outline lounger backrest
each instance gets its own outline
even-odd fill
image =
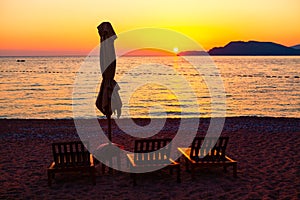
[[[200,160],[209,161],[220,161],[225,159],[225,153],[229,137],[218,137],[220,138],[214,137],[196,137],[193,141],[191,148],[190,158],[191,158],[197,161],[202,161]]]
[[[52,143],[52,148],[54,159],[54,160],[56,167],[65,168],[79,166],[86,166],[90,165],[90,154],[81,141],[76,141],[72,142]],[[87,145],[89,143],[85,142],[86,146]]]
[[[143,140],[136,140],[135,142],[134,153],[134,159],[135,163],[154,164],[161,163],[165,163],[169,162],[171,146],[171,139],[147,139]]]

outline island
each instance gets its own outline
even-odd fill
[[[243,55],[248,55],[252,56],[259,55],[300,55],[300,49],[289,47],[279,44],[271,42],[266,42],[250,41],[246,42],[242,41],[233,41],[222,47],[215,47],[208,51],[209,55],[238,55],[236,56]]]

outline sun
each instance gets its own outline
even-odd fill
[[[178,53],[179,49],[176,47],[174,47],[173,50],[175,53]]]

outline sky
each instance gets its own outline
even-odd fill
[[[0,0],[0,56],[18,56],[23,55],[27,56],[44,55],[86,55],[99,44],[99,38],[96,27],[103,21],[111,22],[117,34],[141,28],[163,28],[172,30],[191,38],[197,42],[206,50],[219,46],[225,46],[228,42],[237,40],[246,41],[252,40],[263,41],[270,41],[289,46],[300,44],[300,28],[299,24],[300,14],[300,0],[294,0],[179,0],[86,0],[78,0],[74,1],[66,0]]]

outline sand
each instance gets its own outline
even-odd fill
[[[191,180],[190,174],[184,170],[184,163],[182,163],[181,183],[176,182],[175,174],[171,175],[165,170],[139,175],[137,181],[139,185],[133,186],[129,174],[116,171],[112,174],[106,173],[101,175],[101,170],[97,166],[97,183],[94,187],[86,174],[68,174],[57,175],[52,187],[48,187],[46,170],[52,160],[51,143],[59,141],[70,141],[79,139],[72,119],[68,120],[0,120],[0,150],[1,154],[0,167],[0,199],[300,199],[300,175],[300,119],[245,117],[227,118],[222,134],[230,137],[227,154],[238,161],[238,178],[234,179],[230,169],[226,174],[220,169],[204,169],[197,171],[195,181]],[[129,149],[133,148],[134,138],[129,137],[114,125],[113,141],[124,145]],[[168,119],[164,128],[156,137],[172,137],[176,132],[179,121],[174,119]],[[210,119],[201,119],[198,134],[203,135],[207,128]],[[140,124],[148,124],[147,119],[135,119]],[[106,120],[100,120],[100,125],[106,129]]]

